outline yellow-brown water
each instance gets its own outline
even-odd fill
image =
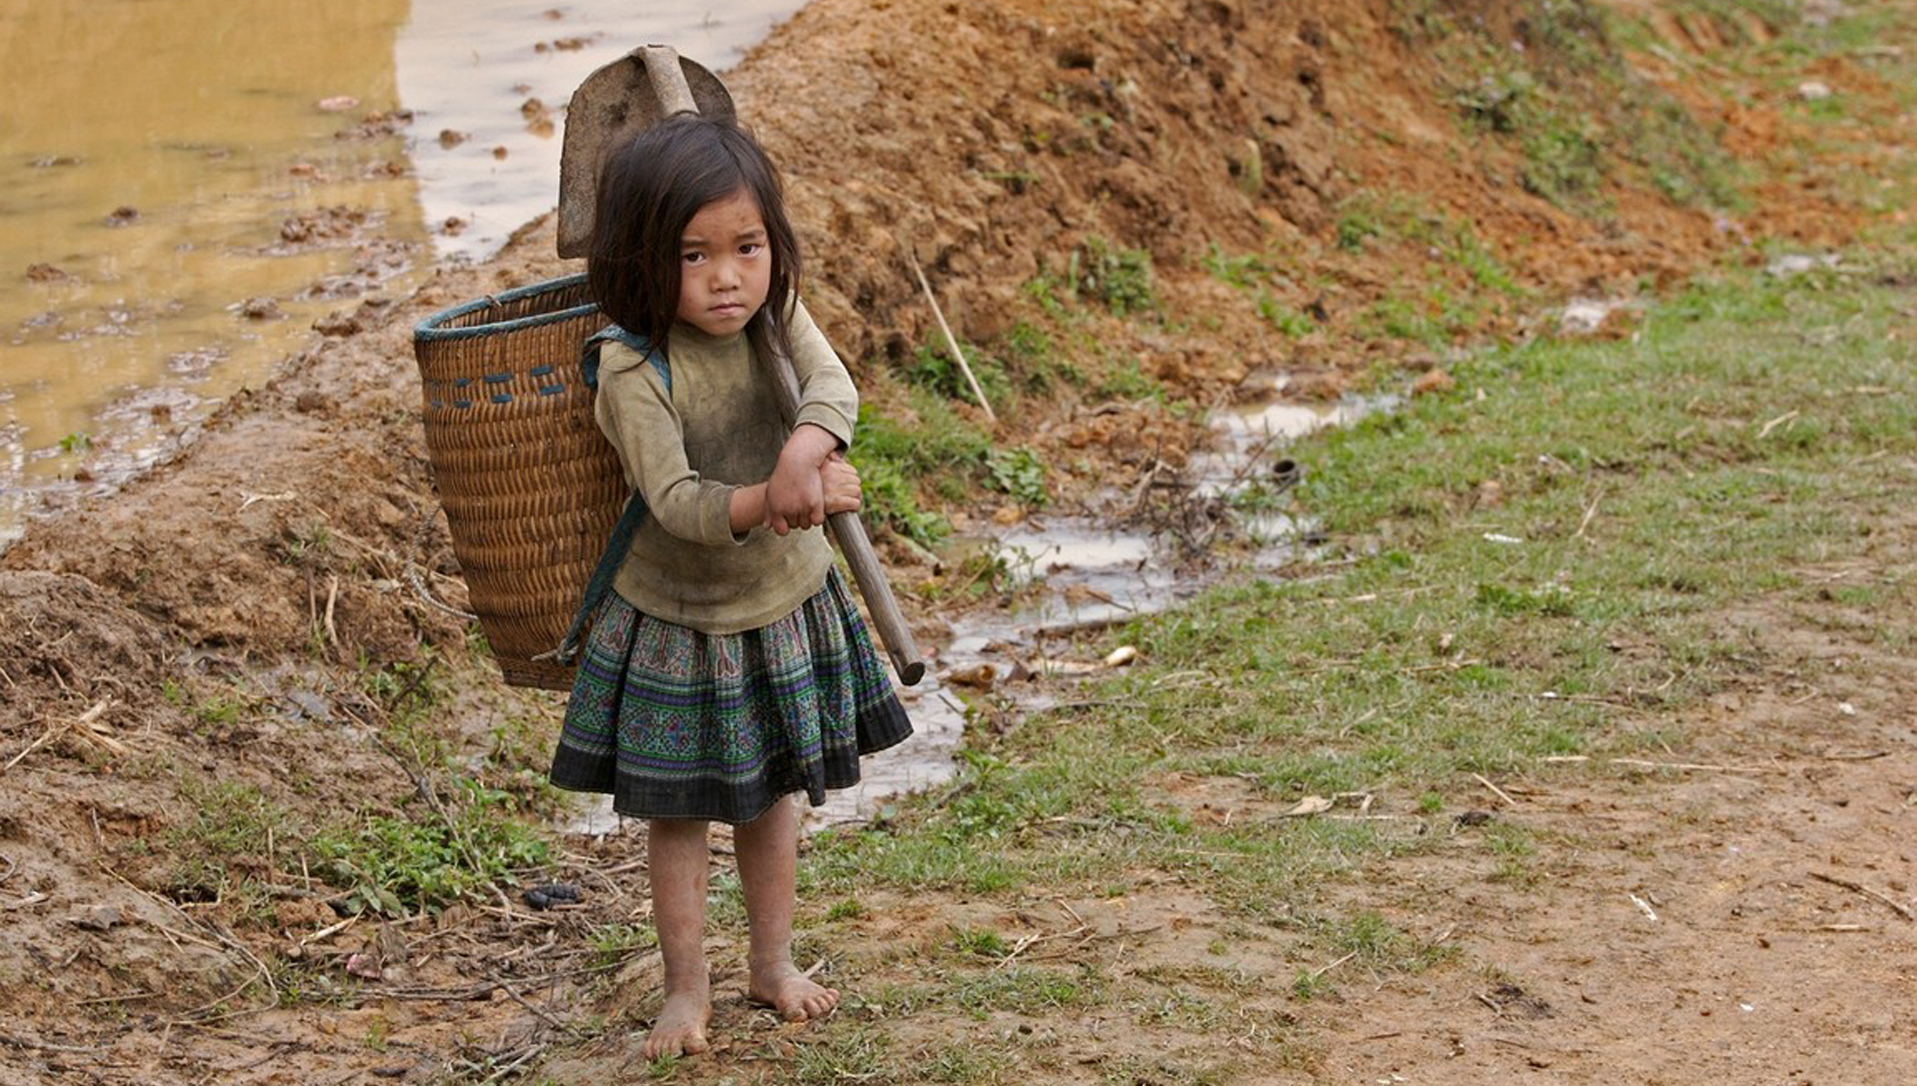
[[[561,8],[495,0],[339,0],[301,6],[262,0],[0,0],[0,304],[0,548],[19,534],[29,513],[95,498],[173,449],[225,397],[264,380],[280,360],[313,340],[313,321],[369,295],[402,293],[435,260],[485,257],[515,228],[553,207],[564,102],[587,73],[640,43],[667,42],[719,72],[799,1],[753,0],[714,12],[664,0],[591,0]],[[533,100],[549,111],[546,125],[526,115]]]

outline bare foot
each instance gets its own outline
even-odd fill
[[[664,1005],[643,1047],[643,1055],[649,1061],[661,1058],[702,1053],[709,1048],[706,1032],[711,1012],[709,992],[702,990],[667,994]]]
[[[822,1017],[833,1012],[840,999],[838,990],[819,985],[806,976],[788,960],[773,964],[753,967],[747,995],[749,1000],[771,1007],[785,1020],[797,1022]]]

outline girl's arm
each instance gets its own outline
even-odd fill
[[[794,529],[802,530],[822,525],[827,514],[821,473],[829,457],[840,450],[839,438],[819,425],[806,423],[798,426],[785,444],[771,476],[764,487],[765,522],[781,537]]]
[[[800,388],[800,403],[793,431],[768,482],[769,525],[780,534],[821,524],[829,511],[823,507],[820,471],[828,456],[849,446],[858,412],[858,397],[848,372],[803,305],[794,298],[790,303],[789,317],[793,369]]]
[[[838,512],[858,512],[862,507],[862,493],[859,473],[844,457],[842,453],[835,450],[829,453],[817,472],[817,480],[821,494],[822,513],[819,523],[824,523],[824,517]],[[738,487],[732,494],[729,513],[734,534],[741,535],[767,522],[769,515],[767,500],[768,483]]]
[[[595,418],[617,450],[628,481],[639,490],[648,508],[648,517],[673,536],[691,542],[716,546],[737,544],[737,535],[731,522],[734,485],[702,477],[688,463],[682,423],[658,374],[635,351],[618,344],[607,344],[601,351],[600,385],[595,400]]]

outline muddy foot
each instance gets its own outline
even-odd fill
[[[647,1060],[703,1053],[709,1048],[706,1031],[711,1015],[710,999],[703,993],[686,993],[667,996],[664,1007],[656,1020],[643,1048],[643,1054]]]
[[[839,991],[815,983],[788,961],[772,966],[754,969],[747,995],[749,1000],[773,1008],[784,1020],[797,1022],[825,1016],[835,1009],[839,1001]]]

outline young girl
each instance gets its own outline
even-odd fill
[[[648,820],[648,858],[655,919],[664,963],[665,1003],[643,1049],[647,1059],[706,1050],[711,987],[702,945],[708,869],[707,822],[730,822],[749,923],[749,996],[793,1021],[822,1016],[837,1006],[838,993],[802,975],[791,959],[798,819],[793,792],[819,805],[826,791],[857,783],[860,756],[899,743],[912,729],[839,575],[821,528],[828,513],[859,508],[859,477],[840,455],[851,438],[858,402],[849,375],[796,297],[800,260],[775,169],[756,142],[732,124],[684,115],[655,125],[612,151],[600,175],[587,274],[594,298],[619,329],[601,349],[595,414],[648,512],[584,648],[550,777],[560,788],[611,793],[616,811]],[[788,436],[771,389],[770,354],[776,349],[791,358],[803,395]]]

